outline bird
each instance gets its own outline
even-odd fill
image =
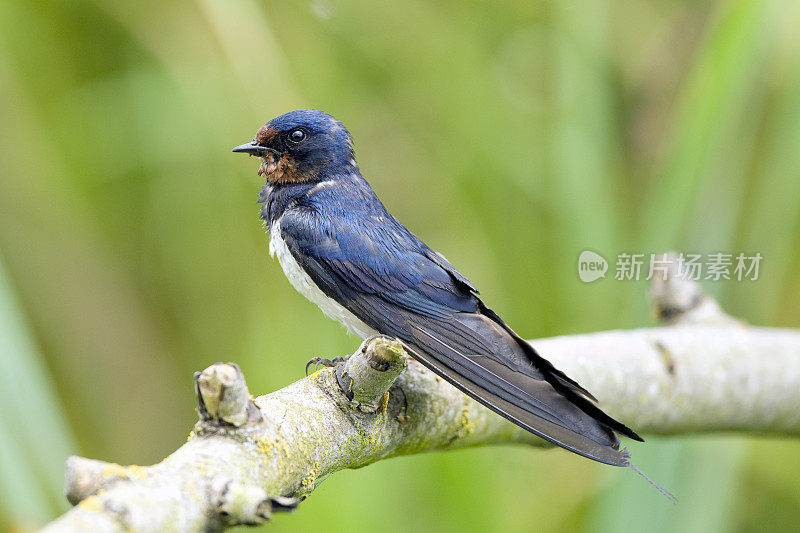
[[[478,289],[439,252],[434,251],[390,214],[359,170],[350,133],[339,120],[320,110],[302,109],[276,116],[259,128],[253,140],[235,147],[232,151],[261,158],[258,175],[267,179],[259,195],[260,215],[269,232],[269,255],[276,257],[291,285],[326,314],[363,339],[382,334],[399,340],[414,359],[478,402],[526,430],[562,448],[598,462],[633,469],[643,475],[631,462],[628,450],[620,447],[620,436],[643,442],[637,433],[599,408],[592,394],[549,362],[482,301]]]

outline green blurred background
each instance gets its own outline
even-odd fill
[[[64,458],[73,453],[124,463],[151,464],[183,442],[195,419],[191,373],[219,360],[239,362],[253,391],[269,392],[300,378],[308,358],[350,353],[358,342],[293,291],[267,253],[267,240],[258,218],[256,161],[229,153],[269,118],[294,108],[319,107],[342,120],[354,136],[360,168],[393,213],[479,285],[486,300],[525,337],[652,325],[644,281],[580,283],[576,270],[577,254],[589,247],[612,259],[622,251],[760,252],[764,256],[759,281],[705,283],[730,313],[759,325],[800,325],[800,80],[800,3],[793,0],[681,1],[677,0],[463,1],[426,2],[197,0],[125,2],[4,0],[0,14],[0,494],[0,528],[26,531],[67,509],[60,492]],[[710,531],[796,530],[800,521],[800,446],[796,440],[728,435],[652,439],[631,448],[639,466],[681,498],[674,507],[632,472],[598,465],[563,452],[496,447],[394,459],[332,477],[292,516],[279,516],[271,531]]]

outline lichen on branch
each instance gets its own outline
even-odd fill
[[[252,399],[240,369],[232,363],[213,365],[195,376],[199,419],[187,442],[163,461],[150,467],[123,466],[75,457],[68,459],[64,493],[76,507],[46,527],[44,531],[217,531],[231,525],[264,523],[276,512],[291,511],[328,476],[342,469],[362,467],[387,457],[486,444],[515,443],[543,446],[547,443],[486,409],[407,356],[397,341],[380,337],[369,339],[343,363],[323,369],[276,392]],[[677,279],[674,274],[653,286],[655,310],[670,326],[568,336],[532,341],[537,350],[598,397],[602,409],[645,434],[671,434],[721,430],[754,431],[796,436],[800,433],[800,330],[750,327],[725,315],[714,301],[701,293],[696,283]]]

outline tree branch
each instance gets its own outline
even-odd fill
[[[379,337],[366,341],[345,363],[319,371],[276,392],[251,400],[241,370],[234,364],[215,364],[195,376],[199,419],[187,442],[160,463],[149,467],[123,466],[75,457],[67,460],[65,494],[76,507],[46,527],[44,531],[214,531],[236,524],[255,524],[267,521],[274,512],[291,510],[328,476],[342,469],[362,467],[387,457],[486,444],[521,443],[544,447],[547,443],[498,416],[461,393],[410,358],[396,341]],[[538,351],[597,396],[603,409],[640,432],[658,434],[727,430],[766,432],[796,436],[800,433],[800,330],[749,327],[727,316],[692,282],[682,281],[672,272],[668,279],[655,282],[652,293],[657,315],[670,326],[569,336],[531,341]]]

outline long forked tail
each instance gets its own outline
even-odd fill
[[[672,493],[662,487],[632,463],[633,462],[628,461],[628,467],[644,478],[672,503],[677,505],[678,500]]]

